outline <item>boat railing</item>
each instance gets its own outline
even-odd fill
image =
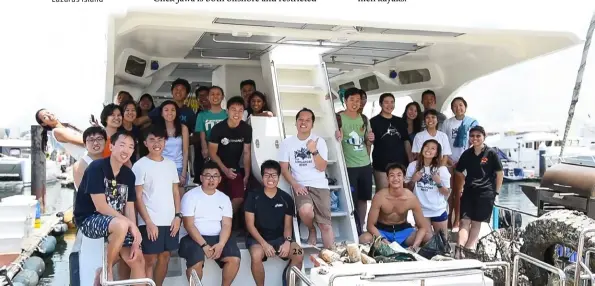
[[[289,270],[289,274],[288,285],[291,286],[295,286],[296,284],[296,279],[298,279],[308,286],[315,286],[315,285],[300,269],[295,266],[292,266]]]
[[[156,283],[152,279],[148,278],[143,278],[131,279],[115,281],[108,281],[107,272],[107,243],[105,243],[103,248],[102,259],[102,268],[100,280],[100,284],[103,286],[109,286],[132,285],[143,285],[156,286]]]
[[[589,268],[585,263],[582,256],[585,246],[585,241],[586,235],[590,233],[595,232],[595,227],[589,227],[582,230],[579,239],[577,250],[577,255],[575,267],[574,280],[579,281],[585,279],[591,280],[591,284],[595,284],[595,278]],[[595,251],[595,249],[591,248],[587,250],[586,257],[586,263],[590,263],[590,253]],[[586,275],[581,275],[582,271],[586,272]]]
[[[484,267],[484,271],[487,270],[497,269],[504,268],[505,276],[505,284],[503,285],[510,286],[511,284],[510,278],[511,276],[511,270],[510,263],[505,261],[495,261],[491,262],[484,262],[485,266]]]
[[[519,265],[520,259],[524,261],[545,270],[558,276],[560,280],[559,285],[566,285],[567,276],[563,270],[525,254],[521,253],[516,253],[513,260],[512,281],[512,286],[517,286],[519,278]]]
[[[499,227],[499,209],[512,212],[511,213],[511,237],[513,238],[515,237],[516,229],[516,213],[529,216],[536,218],[538,218],[539,217],[535,214],[534,214],[517,209],[512,208],[504,206],[498,204],[494,204],[493,212],[492,217],[492,228],[496,231]]]
[[[189,282],[189,286],[203,286],[203,285],[197,273],[194,269],[192,269],[190,278]]]

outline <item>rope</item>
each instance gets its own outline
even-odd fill
[[[559,157],[562,158],[565,147],[568,134],[570,130],[575,110],[575,107],[579,99],[579,95],[582,83],[582,80],[584,71],[593,33],[595,29],[595,13],[593,13],[589,27],[587,33],[583,50],[581,61],[578,71],[572,98],[568,113],[568,117],[566,123],[563,139],[563,143],[561,147]]]

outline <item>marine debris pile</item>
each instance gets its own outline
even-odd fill
[[[512,228],[503,228],[493,231],[479,240],[476,252],[466,255],[467,258],[476,259],[484,262],[499,261],[509,262],[512,268],[514,256],[519,252],[563,269],[555,261],[559,259],[555,251],[555,246],[565,246],[576,250],[581,231],[587,228],[595,226],[595,221],[581,212],[569,210],[558,210],[548,212],[528,224],[524,229],[516,228],[513,235]],[[519,276],[519,286],[526,285],[540,286],[547,285],[557,285],[558,277],[531,264],[520,261]],[[503,270],[487,270],[486,275],[494,280],[494,285],[504,285],[505,278]],[[595,239],[592,233],[585,241],[585,249],[595,248]],[[566,271],[566,279],[572,279],[574,273]],[[595,263],[590,263],[591,269],[595,269]],[[566,285],[574,285],[567,281]]]
[[[412,254],[395,250],[389,245],[382,242],[382,237],[374,237],[373,243],[369,244],[364,244],[352,243],[350,244],[342,243],[338,245],[332,250],[326,249],[322,249],[317,257],[311,257],[316,267],[325,265],[332,266],[342,265],[347,263],[354,264],[365,264],[388,263],[395,262],[418,261]]]

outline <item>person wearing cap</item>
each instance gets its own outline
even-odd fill
[[[464,249],[467,253],[474,253],[476,246],[482,222],[489,221],[496,198],[498,196],[502,185],[503,177],[503,172],[502,165],[495,150],[485,145],[486,132],[482,126],[473,126],[469,132],[469,136],[471,141],[472,147],[464,151],[461,156],[456,167],[456,176],[465,181],[463,193],[461,200],[461,223],[458,235],[458,244],[456,248],[455,257],[462,258]]]

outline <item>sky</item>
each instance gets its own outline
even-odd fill
[[[4,56],[1,60],[4,104],[0,104],[0,127],[20,128],[22,132],[35,123],[34,112],[42,107],[52,110],[62,120],[83,128],[87,126],[90,113],[98,116],[104,99],[106,70],[105,36],[107,11],[126,12],[126,6],[172,9],[176,8],[193,9],[196,5],[156,3],[151,0],[102,0],[106,3],[54,3],[50,0],[7,2],[0,13],[3,41],[0,50]],[[271,19],[281,16],[302,15],[306,12],[313,17],[335,11],[333,18],[357,21],[372,21],[379,18],[401,25],[413,24],[547,30],[571,31],[584,38],[591,15],[595,9],[595,1],[581,0],[556,1],[510,0],[493,1],[437,0],[409,0],[405,3],[359,5],[355,0],[318,0],[317,4],[278,4],[278,8],[263,9],[257,4],[212,3],[208,9],[215,11],[249,11],[269,14]],[[583,45],[513,67],[474,81],[458,92],[469,101],[469,115],[476,117],[487,127],[494,128],[505,126],[515,127],[535,122],[562,126],[565,122]],[[592,49],[583,80],[577,118],[586,118],[589,110],[595,117],[595,51]],[[318,5],[313,10],[309,5]],[[341,9],[359,12],[340,11]]]

